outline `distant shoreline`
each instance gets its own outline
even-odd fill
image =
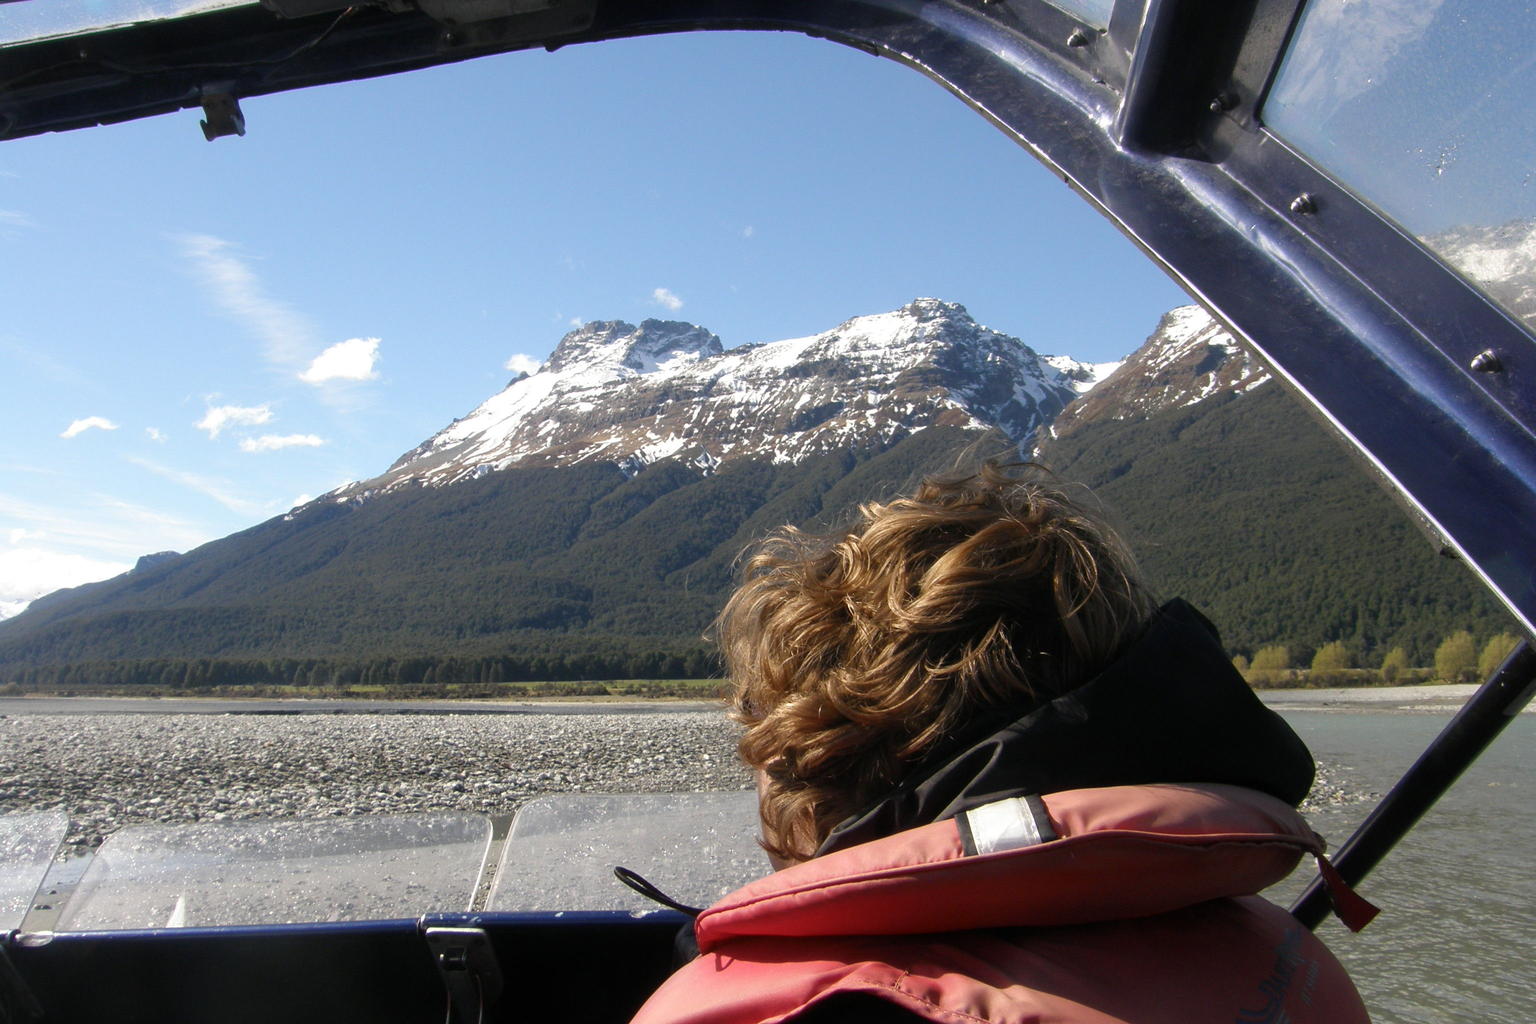
[[[295,716],[326,715],[603,715],[723,711],[722,702],[680,698],[579,698],[449,699],[293,698],[209,696],[141,697],[111,696],[63,696],[36,694],[0,698],[0,716],[117,714]]]
[[[1363,687],[1302,689],[1261,689],[1255,691],[1267,706],[1279,711],[1358,711],[1453,712],[1459,709],[1478,688],[1477,684],[1426,684],[1410,686]]]
[[[0,698],[0,715],[73,714],[222,714],[245,715],[543,715],[632,714],[722,711],[721,701],[680,698],[581,697],[577,698],[441,699],[425,698],[385,699],[353,697],[295,698],[209,696],[140,697],[126,696],[62,696],[32,694]],[[1254,691],[1267,706],[1280,711],[1392,711],[1433,713],[1454,712],[1477,690],[1476,684],[1427,684],[1410,686],[1297,689],[1262,689]]]

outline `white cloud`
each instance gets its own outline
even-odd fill
[[[214,236],[193,234],[179,237],[184,253],[209,288],[214,300],[228,315],[241,322],[262,343],[266,358],[276,364],[290,367],[302,365],[305,353],[315,348],[314,329],[307,319],[286,305],[266,295],[259,279],[243,259],[236,254],[232,243]]]
[[[655,304],[660,305],[671,311],[676,311],[682,308],[684,304],[683,300],[667,288],[657,287],[652,294],[652,300]]]
[[[59,589],[113,577],[132,568],[132,564],[94,559],[82,555],[48,550],[36,547],[19,547],[0,552],[0,619],[19,613],[30,601]]]
[[[0,518],[28,524],[19,530],[22,539],[11,541],[16,544],[46,536],[49,547],[76,549],[99,561],[131,560],[148,551],[175,549],[187,550],[213,538],[216,534],[204,526],[190,523],[177,517],[99,493],[89,493],[62,498],[56,505],[35,504],[0,492]]]
[[[380,339],[375,337],[349,339],[328,347],[310,363],[309,367],[298,375],[305,383],[318,384],[333,380],[352,380],[357,381],[377,379],[375,368],[379,355]]]
[[[30,228],[35,226],[35,222],[28,214],[18,211],[0,209],[0,227],[13,228]]]
[[[156,442],[163,443],[167,440],[166,436],[162,431],[155,427],[146,427],[146,435],[152,440]]]
[[[87,418],[75,419],[59,436],[66,439],[73,438],[87,430],[94,428],[108,431],[117,430],[118,426],[105,418],[97,416],[92,416]]]
[[[24,528],[15,528],[8,531],[8,537],[10,545],[18,545],[28,540],[36,539],[40,539],[46,535],[40,531],[29,530]]]
[[[524,354],[513,354],[504,365],[505,369],[516,372],[532,374],[537,372],[541,364],[539,360]]]
[[[291,447],[317,447],[326,443],[319,436],[310,434],[279,435],[264,435],[258,438],[247,438],[240,441],[239,446],[242,451],[254,453],[273,451]]]
[[[228,481],[187,472],[164,466],[147,459],[132,457],[128,461],[204,496],[230,510],[243,515],[260,515],[268,511],[268,506],[242,498],[232,493]]]
[[[752,225],[746,225],[741,231],[741,236],[745,239],[751,239],[755,234],[755,227]]]
[[[195,424],[196,428],[207,431],[210,439],[216,439],[226,426],[243,425],[250,426],[264,424],[273,419],[269,405],[263,404],[255,407],[223,406],[210,406],[202,419]]]

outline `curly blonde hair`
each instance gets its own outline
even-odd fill
[[[716,627],[734,695],[733,717],[747,727],[738,747],[745,763],[759,771],[764,849],[785,861],[808,859],[835,825],[888,791],[906,771],[987,712],[1007,708],[1023,713],[1091,678],[1142,628],[1155,606],[1127,550],[1107,525],[1030,466],[1023,477],[990,463],[971,476],[926,480],[912,497],[862,506],[853,525],[837,535],[813,536],[787,526],[755,547],[746,564],[745,579],[722,611]]]

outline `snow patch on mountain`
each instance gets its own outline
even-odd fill
[[[1511,221],[1501,225],[1464,227],[1428,237],[1423,240],[1447,261],[1532,330],[1536,330],[1536,218]]]
[[[1269,372],[1253,355],[1236,343],[1231,334],[1200,306],[1189,305],[1168,312],[1142,347],[1064,412],[1051,426],[1050,437],[1063,437],[1090,422],[1105,419],[1143,419],[1162,411],[1192,405],[1225,391],[1246,393],[1270,380]]]
[[[929,426],[998,429],[1021,445],[1102,374],[1103,365],[1044,359],[1018,339],[977,324],[959,304],[924,297],[891,312],[856,317],[820,334],[726,349],[715,335],[697,325],[674,321],[594,321],[567,334],[546,362],[396,461],[384,475],[333,491],[328,500],[345,502],[406,485],[444,485],[518,465],[569,465],[606,460],[631,473],[663,459],[684,459],[707,471],[725,461],[753,456],[784,464],[840,449],[884,445]]]
[[[1069,356],[1056,355],[1043,357],[1046,362],[1065,376],[1079,395],[1085,394],[1123,365],[1124,360],[1096,363],[1089,363],[1077,360]]]

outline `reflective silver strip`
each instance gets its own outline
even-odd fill
[[[988,854],[1037,845],[1057,838],[1043,804],[1037,795],[1005,799],[963,812],[966,828],[976,854]]]

